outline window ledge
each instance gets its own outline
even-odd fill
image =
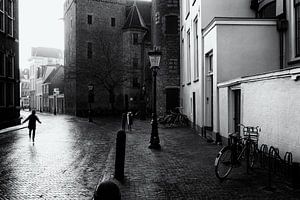
[[[288,62],[288,65],[300,64],[300,57],[297,57],[292,59]]]
[[[194,5],[196,1],[197,0],[194,0],[192,4],[193,7]]]
[[[185,19],[187,20],[190,14],[190,10],[187,14]]]

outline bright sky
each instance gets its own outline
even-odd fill
[[[63,18],[63,6],[64,0],[19,0],[19,25],[20,55],[20,69],[28,68],[28,61],[27,61],[30,57],[31,47],[48,47],[57,48],[63,50],[64,46],[64,26],[62,18]]]
[[[20,57],[20,67],[21,69],[29,67],[28,59],[30,59],[31,47],[48,47],[57,48],[63,50],[64,48],[64,26],[62,18],[63,18],[63,6],[64,0],[19,0],[19,23]]]

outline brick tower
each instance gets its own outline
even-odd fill
[[[162,53],[160,65],[160,69],[157,76],[157,97],[158,101],[157,104],[158,114],[162,114],[168,111],[180,106],[180,59],[180,45],[179,22],[179,1],[177,0],[168,1],[162,0],[152,0],[152,43],[153,47],[159,47]]]

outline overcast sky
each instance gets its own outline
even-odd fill
[[[64,0],[19,0],[19,23],[20,31],[19,29],[20,51],[20,68],[25,68],[29,67],[27,61],[30,56],[31,47],[50,47],[57,48],[63,50],[64,46],[64,36],[63,19],[62,21],[63,13],[63,6]]]
[[[48,47],[57,48],[63,50],[64,48],[64,27],[62,17],[63,19],[63,6],[64,0],[19,0],[19,23],[20,31],[19,29],[20,51],[20,68],[29,68],[28,61],[30,57],[31,47]]]

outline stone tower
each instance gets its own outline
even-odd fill
[[[145,63],[147,51],[150,48],[147,45],[147,37],[150,33],[148,28],[140,12],[136,1],[134,1],[133,5],[128,8],[126,20],[123,29],[123,63],[126,70],[127,81],[124,85],[123,91],[124,97],[124,106],[125,110],[130,109],[139,110],[140,100],[144,98],[141,97],[143,88],[145,85]]]
[[[82,0],[78,1],[74,0],[66,0],[64,7],[65,35],[65,80],[66,84],[65,89],[66,111],[67,113],[77,115],[79,116],[86,115],[88,107],[88,84],[92,82],[95,86],[95,101],[93,104],[94,110],[99,109],[108,108],[110,104],[109,94],[105,88],[99,84],[99,77],[96,76],[102,73],[97,73],[101,67],[101,60],[104,55],[105,46],[115,45],[110,49],[115,49],[114,55],[108,55],[116,58],[113,60],[121,60],[122,52],[122,30],[125,20],[125,15],[126,1],[120,0],[107,0],[103,1],[95,0]]]
[[[152,43],[153,47],[159,47],[162,53],[160,65],[160,69],[157,76],[157,97],[158,101],[157,104],[158,114],[162,114],[168,111],[180,106],[180,48],[179,15],[180,15],[179,8],[179,0],[165,1],[167,0],[152,0]]]

